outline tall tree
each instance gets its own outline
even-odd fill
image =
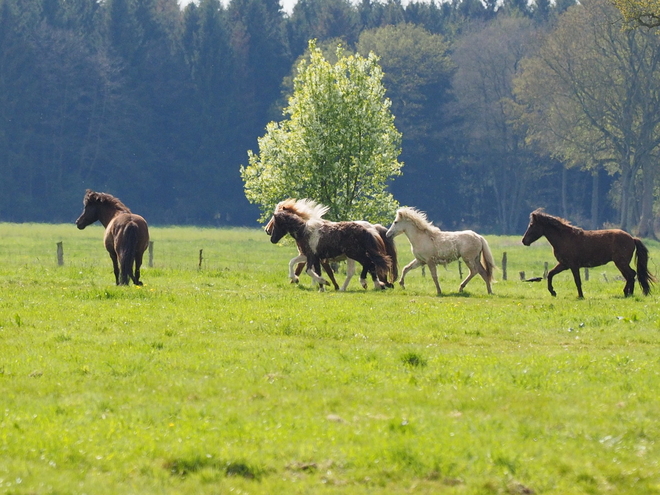
[[[639,235],[652,237],[653,199],[660,141],[660,41],[655,34],[639,30],[623,30],[620,13],[606,0],[587,0],[567,11],[560,19],[557,29],[548,36],[539,53],[524,64],[524,70],[517,84],[517,93],[528,109],[526,116],[532,138],[567,163],[588,168],[603,166],[611,173],[619,174],[619,189],[620,227],[629,231],[639,218]],[[641,218],[634,214],[641,210]]]
[[[400,173],[401,163],[398,162],[400,135],[395,128],[382,82],[382,72],[373,53],[367,58],[359,56],[344,56],[339,47],[338,62],[334,65],[325,60],[320,49],[310,42],[310,59],[301,61],[294,84],[294,92],[285,111],[288,118],[279,123],[270,123],[264,136],[259,139],[259,155],[249,152],[249,165],[241,169],[247,198],[260,206],[263,220],[270,215],[275,204],[286,197],[311,198],[330,207],[328,218],[334,220],[349,220],[364,219],[388,222],[398,204],[386,189],[388,180]]]
[[[449,218],[452,202],[456,200],[452,180],[454,171],[447,165],[447,141],[439,130],[447,126],[447,107],[451,100],[450,87],[454,67],[449,55],[449,45],[441,35],[430,33],[421,27],[410,24],[397,24],[363,32],[357,46],[360,53],[365,56],[372,52],[378,55],[380,64],[384,71],[383,83],[392,102],[392,111],[396,118],[394,122],[403,135],[402,148],[402,159],[406,164],[406,174],[392,185],[392,190],[400,201],[420,207],[434,218]],[[420,183],[427,183],[430,187],[419,188]]]
[[[513,233],[520,223],[525,200],[530,194],[532,185],[543,171],[531,150],[525,145],[524,132],[513,126],[507,113],[508,103],[512,97],[513,79],[523,58],[532,54],[535,47],[535,31],[530,20],[519,17],[499,16],[496,20],[480,29],[466,33],[457,43],[454,53],[454,60],[458,67],[453,85],[458,101],[459,112],[465,117],[462,132],[467,138],[464,160],[471,172],[472,180],[464,182],[463,187],[474,187],[470,194],[479,197],[479,191],[492,194],[493,208],[499,232],[506,234]]]

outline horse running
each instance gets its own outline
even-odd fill
[[[335,290],[345,291],[355,271],[355,261],[343,255],[329,260],[321,260],[321,264],[334,286]],[[275,212],[286,211],[297,215],[307,222],[311,220],[326,222],[322,217],[328,211],[328,207],[309,199],[288,199],[279,203],[275,208]],[[359,224],[368,229],[373,235],[381,238],[385,246],[386,253],[391,260],[390,272],[378,273],[379,279],[385,283],[387,287],[393,287],[393,282],[398,278],[398,267],[396,246],[392,239],[386,236],[387,229],[379,224],[372,224],[366,221],[355,221]],[[291,259],[289,263],[289,277],[292,283],[298,283],[298,277],[304,268],[306,257],[298,246],[299,255]],[[330,263],[347,260],[347,276],[341,288],[337,284]],[[363,288],[367,288],[366,277],[367,271],[364,267],[360,277],[360,283]],[[270,235],[272,230],[273,217],[265,227],[266,233]]]
[[[294,213],[285,210],[276,212],[269,223],[271,242],[276,243],[288,233],[293,237],[307,262],[307,272],[319,285],[321,290],[329,283],[317,274],[320,270],[320,260],[325,259],[332,259],[343,255],[360,263],[372,277],[376,288],[385,288],[385,284],[378,278],[377,271],[384,272],[389,271],[391,262],[385,251],[382,240],[375,236],[364,227],[354,222],[333,222],[315,219],[306,221]]]
[[[404,232],[410,241],[415,259],[403,268],[399,284],[405,288],[404,280],[407,273],[411,270],[420,266],[428,265],[437,290],[437,295],[441,295],[441,290],[438,280],[436,268],[437,264],[446,264],[462,258],[468,267],[470,272],[460,285],[459,292],[463,291],[468,282],[478,273],[485,281],[488,293],[492,294],[491,284],[495,265],[493,257],[487,242],[483,237],[472,231],[444,232],[427,220],[426,214],[413,208],[406,207],[397,210],[396,217],[387,232],[387,237],[394,237]]]
[[[648,270],[648,250],[640,240],[619,229],[595,230],[586,230],[573,226],[567,220],[547,214],[541,208],[530,213],[530,222],[521,242],[527,247],[544,235],[551,245],[558,263],[548,274],[548,289],[552,296],[556,296],[552,281],[555,275],[568,269],[572,271],[579,298],[583,298],[580,270],[581,267],[597,267],[613,261],[626,280],[624,291],[625,297],[633,295],[636,275],[644,294],[648,295],[651,289],[650,283],[655,282],[655,278]],[[634,252],[636,256],[637,273],[629,266]]]
[[[148,248],[149,238],[148,226],[143,217],[132,213],[130,209],[119,200],[110,194],[95,192],[88,189],[83,200],[84,208],[82,213],[76,221],[76,226],[81,230],[98,220],[105,227],[104,244],[112,260],[117,285],[128,285],[130,278],[135,285],[142,285],[140,278],[140,270],[144,252]],[[132,270],[135,263],[135,271]]]

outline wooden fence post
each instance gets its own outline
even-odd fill
[[[203,257],[203,249],[200,249],[199,252],[199,262],[198,269],[201,269],[202,265]]]
[[[62,266],[64,265],[63,252],[63,242],[59,241],[61,242],[57,242],[57,258],[58,266]]]
[[[153,267],[153,255],[154,241],[149,241],[148,251],[149,253],[148,267]]]
[[[462,281],[463,278],[462,269],[462,265],[461,260],[458,260],[458,262],[459,276]]]
[[[548,275],[548,262],[545,262],[544,265],[544,270],[543,279],[547,279]]]
[[[502,262],[502,280],[506,281],[507,279],[507,252],[505,252],[503,253]]]
[[[588,267],[585,267],[584,271],[585,275],[585,281],[589,281],[589,271]]]

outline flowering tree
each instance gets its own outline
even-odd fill
[[[309,57],[299,64],[293,93],[283,113],[287,118],[278,123],[272,122],[268,124],[265,135],[258,140],[259,154],[248,151],[249,166],[240,168],[247,200],[260,206],[263,220],[269,216],[278,202],[287,197],[309,198],[330,207],[327,218],[334,221],[364,219],[374,222],[389,222],[399,204],[387,190],[387,183],[393,177],[399,175],[402,165],[399,161],[401,134],[396,130],[382,81],[383,74],[376,56],[345,55],[341,47],[337,48],[337,63],[333,65],[326,60],[314,41],[309,42]]]

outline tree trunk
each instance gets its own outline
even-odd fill
[[[592,174],[592,186],[591,209],[591,229],[599,229],[599,221],[598,217],[599,207],[599,170],[597,167]]]
[[[651,163],[647,163],[646,166],[642,168],[643,180],[643,188],[641,206],[641,216],[637,235],[640,237],[649,238],[657,240],[654,230],[653,206],[656,172],[655,168]]]

